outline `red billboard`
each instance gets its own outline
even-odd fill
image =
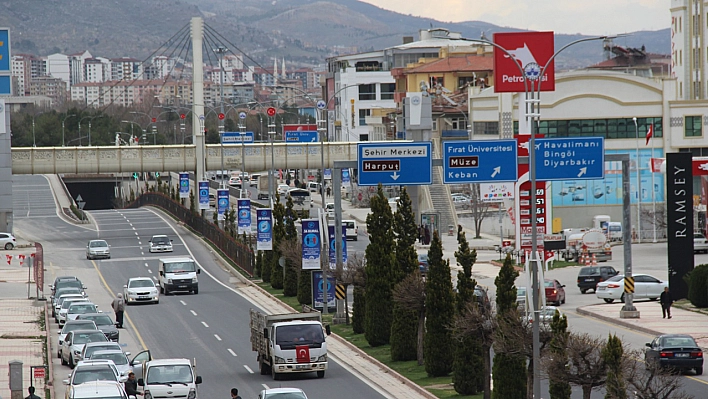
[[[520,32],[518,33],[494,33],[493,38],[494,43],[507,50],[508,54],[498,48],[494,47],[494,92],[525,92],[524,80],[529,79],[529,90],[533,89],[537,91],[539,87],[539,81],[541,91],[555,91],[554,70],[554,61],[549,64],[542,77],[540,77],[540,69],[544,67],[554,54],[554,32]],[[519,69],[525,71],[523,75]]]

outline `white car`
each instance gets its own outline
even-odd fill
[[[232,176],[229,180],[228,185],[234,187],[240,187],[242,183],[241,180],[241,178],[236,176]]]
[[[655,300],[659,298],[665,287],[668,287],[668,281],[663,281],[655,277],[645,274],[634,274],[635,286],[635,290],[633,299],[648,299]],[[602,299],[607,303],[611,303],[618,299],[624,303],[624,275],[617,275],[597,284],[596,293],[597,298]]]
[[[91,384],[71,385],[67,391],[67,399],[91,399],[100,398],[123,399],[129,399],[125,391],[122,383],[111,381],[98,381]]]
[[[11,234],[9,233],[0,233],[0,247],[4,248],[6,250],[11,250],[17,245],[15,237]]]
[[[67,320],[67,316],[68,310],[71,305],[75,303],[84,302],[88,303],[89,302],[87,298],[68,298],[63,301],[61,307],[57,313],[56,316],[57,323],[62,327]]]
[[[67,309],[66,317],[66,321],[76,320],[78,316],[82,314],[95,313],[99,313],[98,307],[94,304],[90,302],[78,302],[76,303],[72,303]]]
[[[164,235],[154,235],[149,242],[149,253],[160,252],[172,252],[173,250],[172,240],[168,236]]]
[[[64,385],[78,385],[91,382],[100,381],[105,381],[122,382],[120,374],[113,362],[108,360],[103,360],[99,361],[79,361],[69,375],[69,379],[63,380]]]
[[[127,355],[123,351],[119,350],[101,350],[93,353],[90,361],[107,360],[111,361],[115,366],[118,372],[121,377],[127,377],[132,368],[130,364]]]
[[[73,320],[66,323],[62,329],[58,331],[57,352],[57,357],[61,358],[61,353],[59,349],[62,345],[67,334],[72,331],[79,330],[98,330],[98,329],[94,321],[88,320]]]
[[[80,354],[80,360],[91,360],[94,353],[99,351],[112,350],[122,350],[122,349],[119,343],[115,342],[107,341],[109,342],[94,342],[86,343],[83,348]],[[125,352],[127,357],[131,352]]]
[[[342,220],[342,225],[346,227],[346,238],[347,240],[351,239],[355,241],[358,241],[358,226],[356,221],[354,220]]]
[[[702,233],[698,232],[694,233],[694,254],[696,253],[705,252],[703,253],[708,253],[708,240]]]
[[[74,293],[76,294],[66,294],[62,295],[58,298],[57,299],[54,308],[53,316],[58,323],[57,315],[61,309],[61,308],[63,304],[64,300],[71,299],[83,299],[87,301],[88,301],[88,297],[86,295],[78,293]]]
[[[262,390],[259,394],[258,399],[307,399],[307,397],[303,390],[296,388],[275,388],[271,389]]]
[[[278,194],[280,194],[281,197],[288,193],[291,187],[289,185],[285,184],[280,184],[277,186],[277,190]],[[281,201],[282,203],[282,198]]]
[[[539,320],[541,325],[548,326],[550,325],[556,312],[559,312],[560,316],[563,317],[563,312],[558,307],[554,306],[546,306],[540,309],[539,315],[540,313]],[[530,314],[526,316],[526,320],[529,324],[533,322],[534,314]]]
[[[76,330],[68,333],[60,349],[60,357],[62,365],[69,365],[72,369],[81,359],[81,355],[85,344],[93,342],[109,342],[102,331],[96,330]]]
[[[159,303],[159,291],[151,277],[137,277],[128,279],[127,284],[123,286],[124,290],[124,298],[127,304],[134,304],[140,302],[146,302]]]
[[[110,247],[105,240],[92,240],[88,242],[86,250],[86,258],[90,260],[93,259],[103,258],[110,259],[111,256],[110,251]]]

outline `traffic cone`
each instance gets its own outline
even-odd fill
[[[597,266],[597,261],[596,254],[593,253],[592,256],[592,266]]]
[[[589,266],[591,265],[591,261],[589,256],[586,252],[584,255],[585,259],[585,266]]]

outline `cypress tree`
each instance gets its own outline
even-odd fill
[[[482,346],[478,337],[473,334],[468,334],[462,338],[462,342],[457,342],[454,347],[453,372],[453,384],[456,392],[462,395],[473,395],[484,389],[484,365]],[[461,317],[468,304],[474,301],[474,290],[477,282],[471,277],[472,267],[476,261],[477,255],[476,250],[471,250],[464,231],[459,238],[459,249],[454,253],[458,263],[462,268],[457,277],[457,288],[456,305],[457,317]]]
[[[433,235],[433,239],[428,253],[429,265],[425,286],[426,298],[425,304],[426,310],[426,319],[425,323],[426,331],[424,342],[424,360],[426,373],[432,377],[444,376],[449,374],[452,370],[453,346],[451,332],[448,325],[453,321],[455,309],[451,278],[451,273],[448,259],[443,261],[442,244],[439,236],[436,230]]]
[[[494,357],[493,368],[493,399],[516,399],[525,397],[527,393],[526,382],[526,359],[522,356],[496,352]],[[508,254],[494,282],[497,289],[497,318],[514,318],[518,320],[518,313],[516,309],[516,289],[514,282],[519,273],[514,269],[511,257]]]
[[[417,237],[417,232],[414,215],[412,209],[412,203],[405,187],[401,193],[394,219],[393,231],[396,241],[395,258],[396,256],[394,286],[416,270],[418,266],[417,255],[415,244]],[[399,361],[415,360],[417,356],[417,313],[394,303],[390,342],[392,360]]]
[[[395,248],[394,236],[392,230],[393,218],[388,201],[384,194],[382,185],[379,184],[377,194],[370,198],[371,212],[367,217],[367,230],[370,238],[370,242],[365,251],[367,262],[365,267],[366,285],[365,301],[366,305],[365,328],[365,338],[372,348],[390,343],[391,326],[393,313],[392,286],[395,267],[395,255],[392,249]]]
[[[312,300],[312,287],[311,282],[312,274],[311,270],[304,270],[300,269],[298,277],[298,287],[297,298],[299,303],[302,304],[313,305]]]
[[[602,352],[602,356],[607,366],[606,394],[604,399],[627,399],[627,392],[623,369],[623,357],[624,353],[621,340],[615,335],[609,335],[607,342]]]
[[[297,264],[291,259],[286,259],[284,280],[283,283],[283,296],[290,297],[298,295],[298,271],[301,267],[301,261]],[[298,237],[295,225],[295,215],[293,209],[293,202],[292,197],[288,196],[286,203],[285,231],[284,240],[294,244],[298,242]]]
[[[550,344],[550,348],[551,356],[562,358],[566,357],[565,343],[569,334],[567,330],[567,318],[565,315],[561,316],[560,312],[556,312],[551,322],[550,327],[553,335]],[[549,389],[550,399],[570,399],[572,391],[571,386],[568,382],[561,379],[556,379],[552,374],[549,379]]]
[[[276,194],[276,202],[273,208],[273,246],[271,262],[271,284],[272,288],[279,289],[283,289],[283,267],[280,266],[279,260],[282,254],[279,248],[280,243],[285,239],[285,227],[284,223],[285,215],[285,208],[280,201],[280,196]]]
[[[263,258],[263,251],[257,251],[255,257],[256,255],[255,268],[254,273],[256,277],[260,277],[262,276]]]
[[[359,334],[364,333],[365,317],[365,308],[366,310],[365,302],[366,298],[365,293],[365,288],[360,286],[355,286],[353,292],[352,319],[352,326],[354,334]]]
[[[272,251],[262,251],[262,255],[261,268],[262,266],[261,275],[262,281],[266,283],[270,283],[271,277]]]

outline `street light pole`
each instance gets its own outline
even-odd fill
[[[636,116],[632,118],[635,125],[636,141],[635,139],[636,149],[636,162],[637,184],[637,243],[641,244],[641,202],[642,198],[641,191],[641,166],[639,148],[638,123]]]
[[[67,115],[62,121],[62,147],[66,146],[65,145],[65,121],[70,117],[75,116],[75,114],[69,114],[71,115]]]
[[[224,114],[224,93],[223,89],[224,81],[223,56],[228,50],[224,46],[220,46],[213,50],[219,57],[220,73],[220,116]],[[221,189],[225,188],[225,184],[224,163],[223,142],[224,126],[224,119],[219,118],[219,131],[221,155]],[[243,170],[241,176],[241,187],[243,190]]]
[[[32,129],[33,143],[33,147],[36,147],[35,130],[35,118],[33,115],[32,122]]]

